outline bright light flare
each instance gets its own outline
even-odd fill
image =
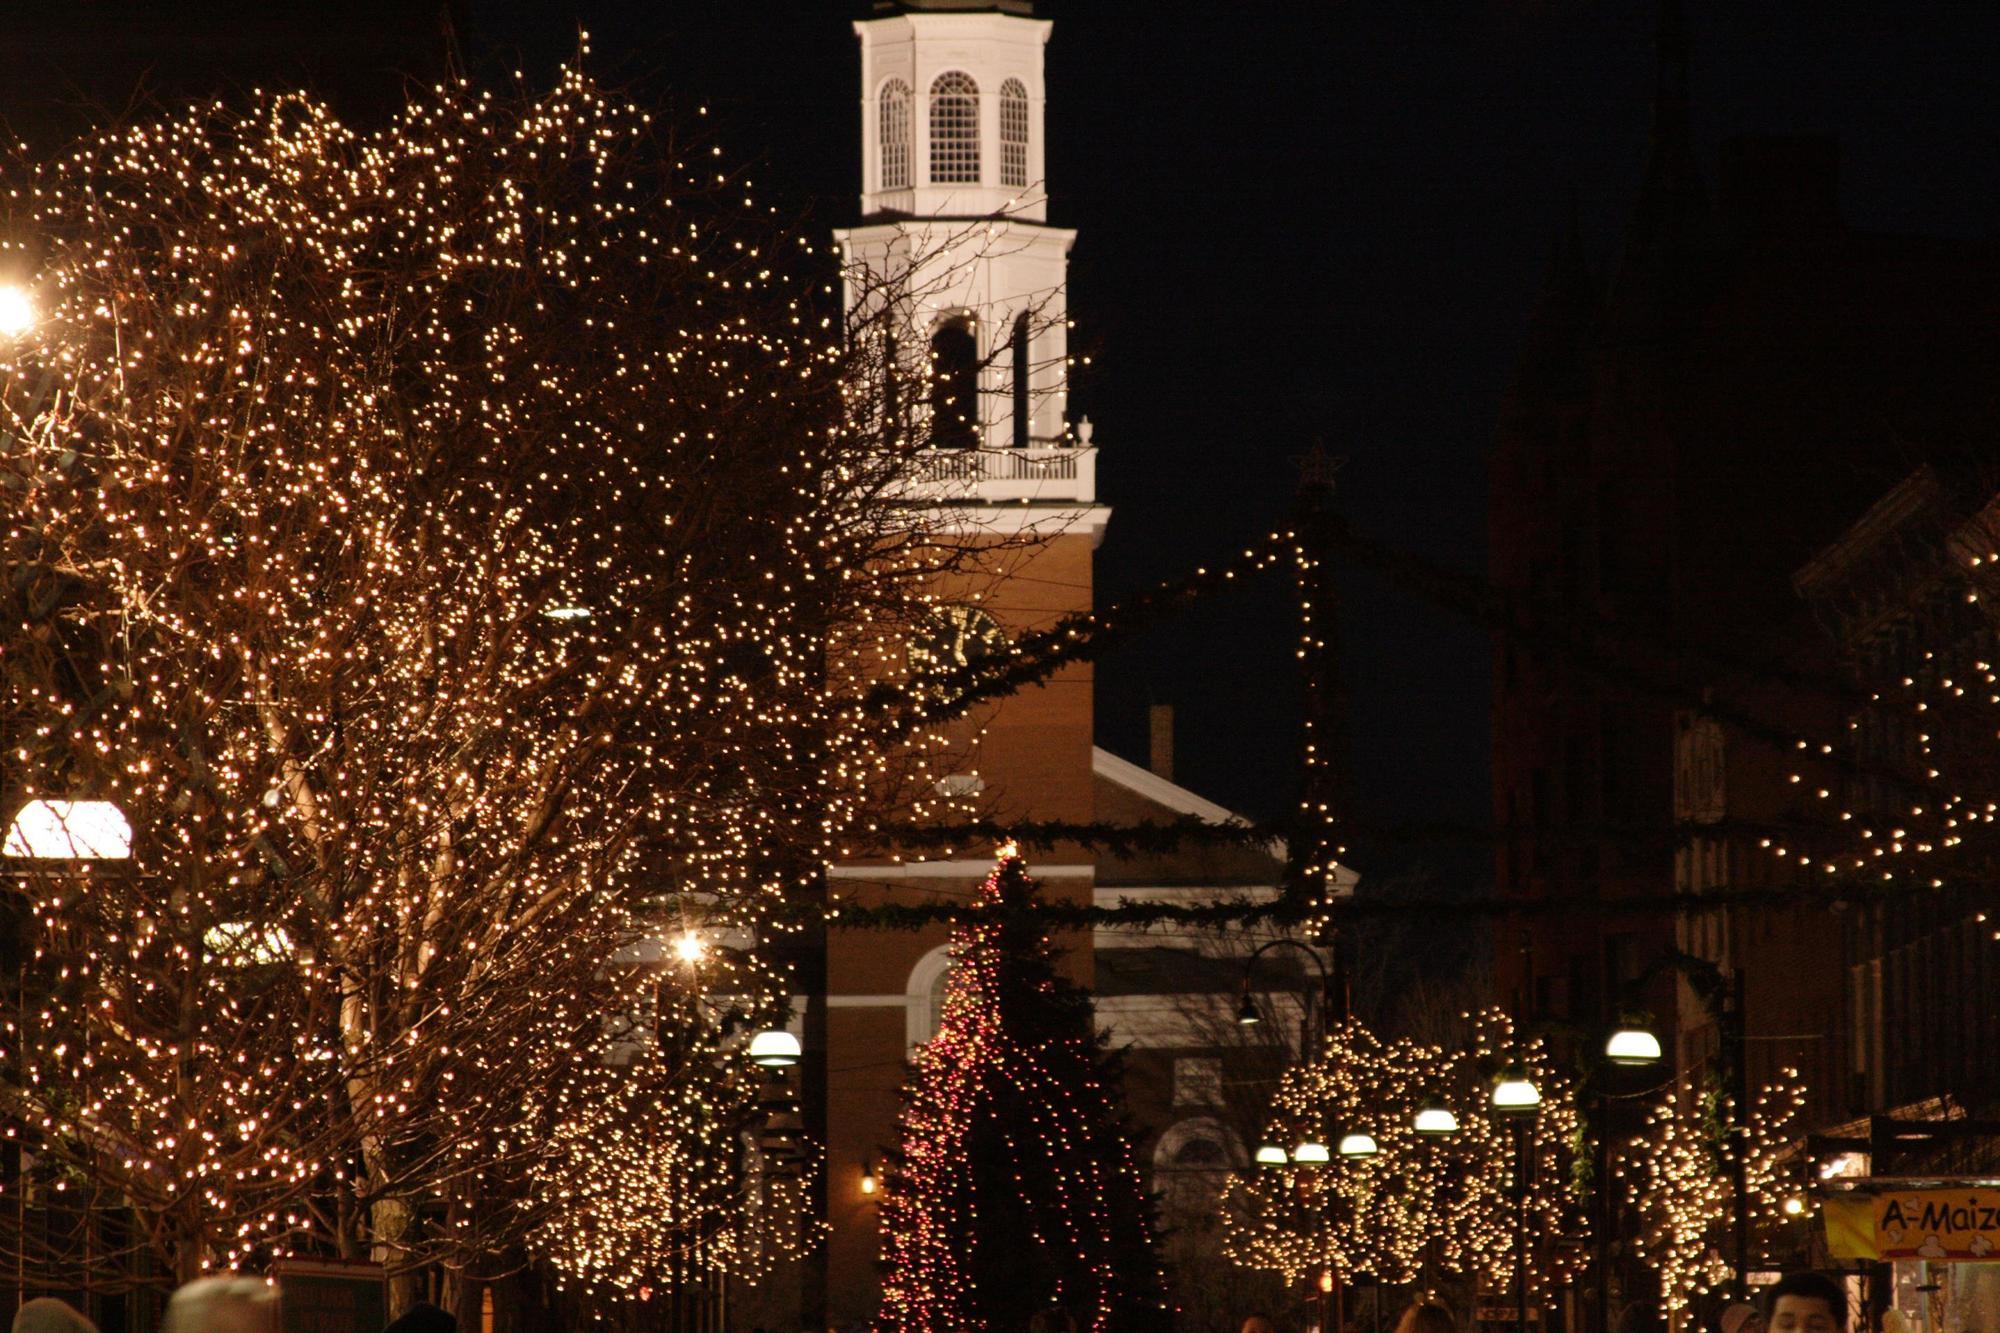
[[[706,954],[706,944],[698,933],[690,930],[685,932],[675,939],[672,946],[675,956],[684,963],[692,965],[701,962]]]
[[[33,300],[27,289],[16,284],[0,284],[0,337],[12,338],[24,335],[36,325],[37,317]]]

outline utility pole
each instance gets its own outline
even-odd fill
[[[1737,1300],[1749,1300],[1749,1214],[1748,1169],[1749,1143],[1748,1120],[1748,1074],[1745,1000],[1746,972],[1739,966],[1734,970],[1724,1018],[1725,1057],[1728,1064],[1729,1095],[1732,1103],[1730,1159],[1734,1205],[1733,1238],[1735,1277],[1734,1289]]]
[[[1340,464],[1317,443],[1299,460],[1300,480],[1295,516],[1294,584],[1299,616],[1302,723],[1297,826],[1289,842],[1286,893],[1294,909],[1325,903],[1335,891],[1338,860],[1344,852],[1335,831],[1344,806],[1341,776],[1345,758],[1345,705],[1338,674],[1338,593],[1331,564],[1334,483]],[[1315,943],[1333,962],[1327,1015],[1344,1020],[1351,1011],[1351,991],[1337,927],[1323,917]]]

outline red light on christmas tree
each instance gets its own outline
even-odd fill
[[[885,1280],[880,1328],[899,1331],[1023,1329],[1044,1312],[1061,1308],[1082,1328],[1105,1332],[1167,1328],[1170,1324],[1146,1198],[1117,1099],[1117,1061],[1095,1030],[1087,993],[1055,972],[1055,952],[1032,908],[1037,888],[1018,857],[1004,853],[979,898],[987,913],[958,933],[938,1034],[918,1051],[899,1124],[900,1148],[885,1174],[883,1207]]]

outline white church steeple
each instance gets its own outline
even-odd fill
[[[939,498],[983,506],[1089,508],[1095,518],[1095,449],[1067,423],[1066,268],[1075,232],[1047,225],[1044,52],[1052,27],[1024,0],[880,0],[873,17],[854,23],[861,50],[861,225],[836,232],[846,267],[849,308],[858,308],[885,279],[894,279],[907,304],[895,342],[903,359],[928,354],[936,387],[929,402],[936,461],[919,485]]]
[[[1051,24],[1031,16],[1029,5],[918,3],[878,5],[879,16],[854,24],[860,38],[863,115],[862,208],[863,216],[982,217],[998,214],[1037,222],[1046,221],[1043,56]]]

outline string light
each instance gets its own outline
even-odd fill
[[[1731,1099],[1712,1089],[1697,1096],[1684,1092],[1670,1093],[1648,1112],[1645,1130],[1622,1146],[1613,1158],[1613,1170],[1641,1224],[1634,1243],[1637,1256],[1658,1275],[1663,1305],[1669,1312],[1685,1308],[1696,1297],[1725,1283],[1731,1274],[1717,1243],[1735,1205],[1728,1164],[1728,1137],[1737,1123]],[[1779,1080],[1759,1090],[1745,1121],[1745,1171],[1752,1225],[1775,1223],[1786,1211],[1790,1129],[1805,1105],[1806,1091],[1795,1070],[1785,1069]]]
[[[1222,1201],[1225,1255],[1241,1266],[1276,1270],[1295,1282],[1324,1269],[1344,1281],[1365,1273],[1392,1282],[1412,1281],[1428,1253],[1443,1265],[1505,1289],[1513,1274],[1515,1184],[1519,1167],[1509,1124],[1483,1113],[1494,1071],[1514,1064],[1542,1090],[1543,1102],[1529,1133],[1528,1209],[1544,1251],[1530,1265],[1538,1299],[1560,1288],[1573,1274],[1574,1255],[1545,1245],[1549,1237],[1587,1235],[1587,1223],[1569,1192],[1569,1157],[1579,1126],[1572,1089],[1539,1039],[1522,1043],[1506,1013],[1489,1010],[1467,1016],[1471,1043],[1457,1052],[1404,1039],[1383,1041],[1352,1018],[1335,1029],[1312,1061],[1288,1071],[1274,1101],[1269,1142],[1323,1141],[1331,1126],[1374,1141],[1376,1153],[1312,1162],[1298,1159],[1231,1176]],[[1453,1119],[1453,1133],[1428,1130],[1443,1124],[1439,1111]]]

